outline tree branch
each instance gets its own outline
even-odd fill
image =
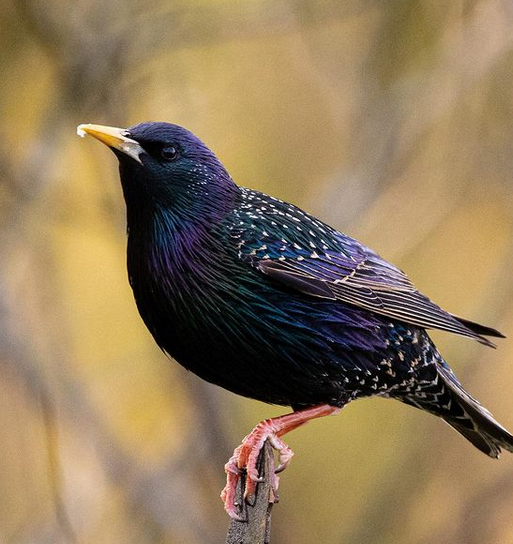
[[[258,465],[259,473],[265,480],[257,485],[256,494],[253,504],[246,503],[243,499],[246,477],[245,473],[241,478],[237,490],[236,501],[242,505],[242,516],[244,521],[231,520],[225,544],[269,544],[270,540],[271,518],[271,511],[273,504],[278,501],[271,484],[271,476],[274,472],[274,456],[272,447],[267,440],[259,456]]]

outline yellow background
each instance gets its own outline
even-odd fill
[[[293,202],[356,237],[408,272],[420,289],[448,310],[498,328],[513,339],[513,8],[501,0],[462,1],[356,0],[82,1],[4,0],[0,5],[0,535],[1,543],[187,544],[223,542],[228,522],[218,495],[224,483],[223,463],[257,420],[286,411],[238,397],[202,382],[162,356],[138,316],[126,278],[124,209],[114,156],[92,139],[81,140],[75,136],[76,124],[88,122],[127,126],[146,120],[166,120],[187,126],[212,147],[238,182]],[[440,421],[398,403],[376,399],[350,404],[339,417],[316,421],[287,437],[297,456],[281,478],[280,501],[273,512],[273,542],[283,544],[482,544],[513,544],[513,456],[506,453],[498,463],[485,457]],[[513,341],[502,339],[496,352],[462,338],[433,334],[441,350],[467,388],[508,427],[513,429]]]

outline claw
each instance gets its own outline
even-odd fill
[[[273,436],[269,438],[272,445],[279,453],[279,465],[275,468],[275,473],[281,472],[287,468],[291,461],[294,454],[290,447],[287,446],[278,436]]]
[[[243,495],[245,502],[253,502],[251,499],[255,498],[256,492],[257,484],[263,482],[264,478],[259,475],[257,465],[260,452],[267,438],[273,447],[278,450],[280,457],[280,465],[284,456],[292,457],[289,454],[281,451],[284,447],[288,452],[292,451],[276,436],[272,426],[271,419],[260,423],[244,440],[242,444],[235,450],[233,455],[225,466],[225,471],[227,474],[227,483],[221,494],[221,497],[225,505],[225,509],[231,518],[239,521],[242,519],[235,504],[236,489],[243,471],[247,474],[245,489]],[[276,496],[275,482],[277,481],[273,471],[273,475],[271,481],[273,496]]]
[[[237,486],[244,470],[247,475],[245,488],[243,496],[245,502],[256,495],[257,484],[265,480],[259,476],[257,465],[260,452],[267,439],[273,448],[279,452],[279,464],[273,472],[271,478],[271,502],[278,502],[278,492],[279,478],[276,473],[283,471],[290,463],[294,453],[283,441],[280,436],[302,425],[311,419],[327,415],[338,413],[341,409],[326,405],[322,405],[306,409],[276,418],[260,422],[235,450],[225,467],[225,471],[227,475],[227,483],[221,494],[225,509],[231,518],[238,521],[244,521],[239,513],[235,499]]]
[[[237,521],[244,521],[244,519],[239,515],[237,507],[238,505],[235,500],[236,487],[240,476],[232,472],[227,472],[227,483],[225,487],[222,491],[220,496],[225,505],[225,509],[229,516],[233,519]]]

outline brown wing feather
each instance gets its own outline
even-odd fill
[[[347,274],[347,261],[344,262],[344,273],[334,277],[333,269],[336,259],[287,259],[280,261],[270,259],[260,260],[257,265],[260,270],[282,284],[311,296],[340,300],[388,317],[427,329],[433,328],[450,332],[473,338],[483,344],[492,347],[496,346],[481,335],[501,336],[498,331],[454,316],[441,308],[417,290],[403,272],[371,254],[370,258],[357,263],[351,272]]]

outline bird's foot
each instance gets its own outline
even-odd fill
[[[235,450],[225,467],[227,475],[227,483],[221,494],[225,509],[231,518],[241,521],[235,501],[236,487],[244,470],[247,475],[244,497],[246,501],[255,494],[257,484],[263,481],[258,472],[257,465],[259,454],[267,439],[271,445],[279,453],[279,463],[271,475],[271,485],[274,503],[277,499],[277,491],[279,483],[279,478],[276,473],[283,471],[289,464],[294,454],[292,450],[286,445],[280,437],[290,431],[302,425],[311,419],[327,415],[338,413],[341,409],[326,405],[318,406],[260,422]]]
[[[258,424],[250,434],[245,437],[241,445],[237,447],[225,467],[227,475],[227,483],[221,494],[227,512],[232,519],[242,520],[237,511],[235,500],[236,489],[242,473],[246,472],[246,482],[243,499],[248,502],[255,494],[257,484],[263,481],[258,472],[257,465],[259,454],[266,440],[279,452],[279,465],[270,473],[271,486],[274,502],[277,502],[277,491],[279,483],[279,478],[276,473],[286,469],[294,454],[292,450],[278,437],[272,429],[272,420],[267,420]]]

